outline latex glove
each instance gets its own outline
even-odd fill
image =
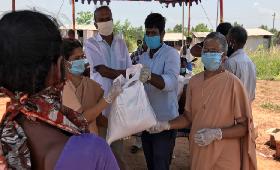
[[[214,129],[210,129],[204,128],[206,129],[202,129],[198,131],[197,132],[194,137],[194,139],[195,143],[196,143],[200,146],[206,146],[213,142],[215,140],[221,140],[222,138],[222,130],[220,128]]]
[[[159,133],[166,130],[170,130],[170,125],[168,121],[158,121],[157,124],[149,129],[148,132],[152,134],[155,133]]]
[[[146,83],[147,81],[151,79],[151,71],[148,67],[144,66],[141,70],[140,77],[141,78],[139,78],[142,83]]]
[[[104,96],[105,101],[108,103],[112,103],[115,98],[122,92],[122,88],[120,80],[116,80],[118,81],[113,82],[113,84],[107,96]]]

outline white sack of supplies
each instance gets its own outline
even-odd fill
[[[139,80],[142,64],[138,64],[126,70],[126,79],[121,75],[113,81],[121,80],[122,84],[123,91],[115,100],[112,105],[110,113],[108,117],[108,127],[106,140],[109,145],[115,141],[143,131],[148,129],[155,125],[156,125],[156,117],[152,107],[151,106],[149,100],[145,91],[143,83]],[[129,75],[132,75],[132,78],[129,78]]]

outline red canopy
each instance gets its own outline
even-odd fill
[[[191,6],[194,1],[197,5],[200,1],[201,3],[201,0],[125,0],[128,1],[159,1],[160,3],[164,3],[168,6],[170,4],[172,4],[173,8],[177,2],[181,7],[183,1],[187,5],[189,1]],[[86,1],[88,4],[92,3],[97,4],[98,1],[101,3],[99,4],[103,4],[105,1],[108,5],[111,1],[111,0],[75,0],[75,2],[80,2],[84,4]]]

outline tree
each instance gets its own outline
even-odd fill
[[[182,31],[182,24],[176,24],[173,29],[173,32],[177,33],[181,33]]]
[[[138,27],[133,27],[129,21],[127,20],[123,23],[122,23],[119,21],[115,22],[114,25],[114,34],[122,34],[124,38],[127,45],[129,51],[131,52],[135,49],[137,45],[136,46],[136,41],[139,39],[143,40],[144,32],[142,26]]]
[[[278,33],[278,30],[274,28],[275,29],[272,28],[268,30],[275,35],[279,34]]]
[[[192,27],[191,31],[194,32],[211,32],[211,28],[210,30],[207,25],[202,23],[199,24],[194,27]]]
[[[94,15],[92,12],[88,11],[85,12],[83,11],[78,13],[78,17],[76,18],[77,24],[82,25],[88,25],[92,23]]]
[[[233,25],[234,26],[239,26],[243,27],[243,24],[239,24],[236,20]]]
[[[259,28],[269,31],[269,29],[267,25],[261,25]]]

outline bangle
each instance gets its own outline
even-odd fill
[[[111,104],[112,102],[111,96],[110,98],[109,96],[107,97],[103,96],[103,97],[106,102],[106,103]]]
[[[219,127],[219,129],[217,129],[218,134],[218,138],[216,139],[221,140],[223,137],[222,131]]]

